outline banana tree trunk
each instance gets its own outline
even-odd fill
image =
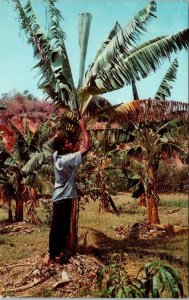
[[[23,199],[16,199],[16,203],[15,216],[15,220],[18,222],[23,221],[24,211],[24,204],[22,200]]]
[[[138,204],[139,206],[143,206],[146,207],[146,201],[145,196],[143,193],[139,198]]]
[[[160,222],[158,214],[158,197],[157,193],[156,180],[154,170],[150,162],[148,162],[148,166],[147,170],[148,174],[148,178],[145,195],[147,210],[147,218],[149,223],[152,224],[160,224]]]
[[[66,248],[68,252],[72,255],[73,255],[77,252],[78,244],[78,225],[79,207],[79,200],[77,199],[72,199],[71,217],[70,224],[70,231],[67,239],[67,243]]]
[[[102,172],[99,168],[99,176],[100,192],[100,197],[101,195],[99,206],[99,213],[100,211],[105,212],[110,212],[110,205],[107,195],[106,190],[106,186],[104,180],[103,182],[103,177]]]
[[[157,197],[155,197],[152,193],[146,197],[147,209],[148,222],[151,224],[160,224],[159,215],[158,217],[158,212]]]
[[[15,220],[18,222],[23,221],[24,215],[24,201],[23,197],[24,191],[24,185],[22,183],[22,177],[19,171],[17,174],[17,183],[18,189],[15,196],[16,203],[15,214]]]
[[[9,199],[8,202],[8,219],[9,221],[13,221],[13,217],[11,203],[11,199]]]

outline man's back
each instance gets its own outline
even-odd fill
[[[53,155],[54,166],[55,178],[55,185],[53,190],[52,199],[54,201],[58,201],[63,199],[72,198],[76,198],[77,196],[77,191],[75,181],[77,168],[82,162],[82,157],[80,152],[70,153],[62,155],[58,155],[57,150]]]

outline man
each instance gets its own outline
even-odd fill
[[[54,150],[53,157],[55,177],[55,184],[52,195],[53,207],[53,213],[51,226],[49,238],[49,251],[50,257],[49,262],[56,262],[61,263],[65,261],[67,256],[68,252],[67,246],[69,237],[71,222],[71,213],[74,207],[78,197],[76,185],[75,181],[76,177],[76,172],[78,167],[82,162],[82,157],[86,154],[90,147],[89,137],[86,129],[85,122],[82,118],[79,123],[82,133],[83,142],[81,143],[82,147],[75,142],[70,138],[65,138],[61,136],[56,138],[54,142]]]

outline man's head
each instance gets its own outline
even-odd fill
[[[71,153],[75,152],[79,150],[78,140],[73,136],[57,136],[53,143],[53,149],[59,153],[57,154],[64,154]]]

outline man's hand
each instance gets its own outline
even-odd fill
[[[86,117],[84,117],[79,120],[79,124],[81,128],[82,129],[86,129]]]
[[[90,147],[90,141],[89,136],[86,129],[86,117],[84,117],[80,119],[79,122],[80,127],[82,131],[83,139],[82,143],[83,145],[83,149],[81,151],[82,155],[86,154],[88,151]]]

